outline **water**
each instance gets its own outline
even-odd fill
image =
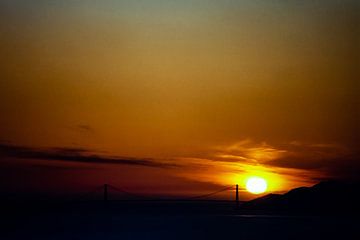
[[[26,214],[21,218],[15,218],[7,230],[3,231],[0,239],[75,239],[198,239],[244,239],[248,240],[255,239],[360,239],[358,231],[359,222],[357,217],[323,216],[294,216],[272,215],[238,214],[233,211],[227,211],[230,206],[223,206],[226,211],[220,211],[218,206],[210,207],[215,204],[206,205],[207,212],[198,208],[199,203],[188,203],[183,206],[177,203],[175,208],[166,208],[147,203],[145,207],[139,208],[145,204],[140,203],[135,206],[131,204],[120,207],[108,206],[74,206]],[[192,205],[194,210],[188,211],[183,209],[191,209]]]

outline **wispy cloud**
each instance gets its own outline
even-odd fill
[[[216,147],[216,152],[215,156],[217,160],[222,161],[241,161],[255,164],[259,164],[268,161],[279,158],[281,156],[287,153],[287,150],[279,148],[274,147],[266,143],[267,142],[256,143],[248,139],[241,141],[237,142],[228,146],[220,146]]]
[[[256,142],[247,139],[227,146],[218,146],[214,155],[214,161],[231,162],[246,165],[261,166],[275,168],[279,171],[288,169],[301,170],[315,173],[322,177],[339,178],[356,178],[360,169],[359,155],[357,151],[335,143],[305,143],[297,141],[293,141],[288,143],[276,144],[271,144],[264,142]]]

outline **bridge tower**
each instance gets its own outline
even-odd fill
[[[104,184],[104,201],[107,201],[108,199],[108,184]]]
[[[236,206],[237,210],[239,206],[239,187],[237,183],[236,185]]]

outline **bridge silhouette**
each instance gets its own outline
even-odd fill
[[[85,193],[73,200],[80,201],[84,201],[89,200],[91,196],[102,194],[102,198],[101,198],[104,202],[111,201],[119,201],[123,200],[130,201],[211,201],[234,201],[237,207],[239,204],[239,186],[237,185],[224,186],[223,188],[204,194],[185,197],[168,198],[164,197],[156,197],[149,195],[142,194],[128,191],[120,187],[117,187],[111,184],[103,184],[92,189],[92,190]],[[217,200],[208,198],[227,191],[235,191],[234,198],[226,200]],[[112,192],[118,194],[116,195],[110,193]],[[121,196],[119,199],[119,195]]]

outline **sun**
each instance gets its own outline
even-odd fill
[[[257,177],[250,177],[246,182],[246,189],[250,192],[254,194],[259,194],[265,192],[267,188],[267,183],[263,178]]]

